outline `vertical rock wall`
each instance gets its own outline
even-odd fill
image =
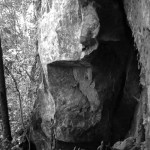
[[[126,13],[127,14],[127,18],[131,27],[132,31],[135,41],[137,47],[139,52],[139,60],[141,64],[141,76],[140,74],[141,80],[141,84],[143,87],[143,92],[141,101],[142,117],[142,124],[144,125],[145,129],[145,135],[147,147],[147,149],[150,149],[150,1],[148,0],[124,0],[124,4]]]

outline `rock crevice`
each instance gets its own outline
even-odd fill
[[[137,53],[134,47],[130,29],[124,21],[124,13],[120,8],[120,4],[116,1],[114,2],[109,0],[93,1],[86,0],[82,1],[78,0],[51,0],[50,2],[49,9],[46,8],[47,4],[42,1],[41,8],[42,8],[39,26],[39,53],[42,65],[43,65],[43,80],[39,89],[38,96],[35,105],[36,110],[33,115],[32,134],[32,139],[36,144],[39,149],[49,150],[55,139],[59,143],[58,141],[68,143],[65,145],[72,143],[76,144],[91,143],[99,144],[103,141],[108,144],[113,144],[130,136],[135,136],[137,132],[139,120],[133,119],[139,112],[139,101],[141,92],[141,88],[139,84],[139,76],[140,72],[138,68]],[[57,149],[60,149],[59,144],[56,144]],[[41,147],[39,143],[45,143]],[[37,141],[39,136],[40,142]],[[106,7],[108,3],[110,7]]]

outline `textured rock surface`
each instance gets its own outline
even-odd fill
[[[91,53],[91,52],[97,48],[98,44],[97,40],[96,39],[97,33],[98,35],[100,25],[98,16],[95,9],[93,5],[93,3],[88,3],[76,0],[49,0],[45,1],[41,1],[41,17],[39,20],[39,52],[41,61],[44,68],[44,70],[45,74],[47,70],[46,67],[47,64],[55,61],[64,60],[79,60],[87,54]],[[92,45],[87,48],[83,53],[82,49],[86,47],[81,43],[83,43],[87,40],[87,38],[90,43],[90,39],[95,39]]]
[[[140,126],[144,125],[144,128],[143,133],[145,136],[146,144],[146,148],[149,149],[150,149],[150,141],[149,143],[150,135],[150,90],[150,43],[150,1],[148,0],[125,0],[124,3],[125,9],[130,26],[131,27],[135,42],[137,46],[139,53],[139,60],[141,63],[141,76],[140,81],[143,88],[140,110],[141,112],[141,121]],[[138,135],[140,138],[141,131],[140,134]],[[138,141],[141,142],[141,141],[142,140]]]
[[[94,4],[87,1],[70,0],[58,0],[54,1],[50,0],[43,0],[41,4],[41,16],[39,20],[39,52],[44,71],[43,79],[38,94],[39,96],[35,104],[35,111],[33,115],[31,131],[32,131],[32,140],[36,143],[37,149],[49,150],[54,146],[53,139],[65,142],[81,143],[85,142],[93,142],[97,143],[101,141],[114,143],[118,140],[122,140],[127,136],[133,135],[134,136],[137,131],[129,132],[131,126],[136,128],[137,123],[132,124],[132,120],[134,117],[134,112],[138,103],[140,91],[139,82],[139,73],[136,58],[136,52],[130,52],[134,50],[131,40],[128,36],[127,37],[122,15],[120,15],[119,5],[112,5],[107,9],[106,7],[109,1],[101,0],[106,3],[101,10],[99,5],[97,5],[99,14],[97,15]],[[99,36],[97,36],[100,27],[99,20],[102,21],[102,29]],[[121,24],[117,23],[121,20]],[[101,11],[104,14],[101,16]]]
[[[114,150],[132,150],[133,149],[134,150],[133,148],[135,147],[135,142],[136,140],[133,137],[130,137],[126,139],[124,141],[120,141],[116,143],[113,145],[113,148]],[[136,147],[137,148],[137,150],[140,148]],[[135,150],[136,150],[136,149]]]
[[[102,105],[99,97],[98,92],[95,88],[95,81],[93,81],[92,70],[93,69],[89,66],[85,66],[81,64],[78,62],[73,62],[74,64],[69,63],[71,62],[65,62],[69,64],[67,65],[62,62],[58,62],[60,63],[56,65],[54,64],[49,64],[48,67],[48,74],[50,89],[54,99],[55,99],[56,111],[55,118],[56,116],[56,138],[59,140],[68,142],[73,141],[71,142],[86,140],[79,137],[82,136],[83,132],[89,129],[90,127],[95,125],[101,118],[101,112],[100,105],[102,108]],[[87,137],[86,141],[90,140],[90,137]]]
[[[35,106],[38,110],[34,116],[35,123],[33,125],[34,141],[38,140],[34,137],[43,137],[49,141],[51,140],[52,134],[55,134],[55,139],[66,142],[98,142],[102,140],[106,141],[110,141],[111,137],[115,139],[114,142],[119,139],[123,139],[129,130],[135,107],[137,101],[134,97],[139,98],[138,76],[138,72],[135,60],[129,61],[128,54],[131,49],[126,42],[107,42],[101,45],[101,51],[95,51],[83,61],[67,61],[55,62],[48,65],[48,86],[43,81],[44,85],[39,92],[39,97]],[[50,93],[55,103],[53,106],[49,101],[48,93]],[[128,62],[131,66],[128,70],[128,74],[126,77],[126,70]],[[52,116],[50,115],[54,113],[55,122],[51,121]],[[119,84],[124,82],[127,84]],[[115,133],[115,137],[111,135]],[[54,133],[52,129],[54,129]]]

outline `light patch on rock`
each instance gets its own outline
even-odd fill
[[[79,3],[78,0],[54,0],[56,1],[52,1],[52,4],[49,11],[50,12],[46,11],[46,1],[42,2],[42,11],[44,11],[40,19],[39,20],[39,34],[38,32],[39,38],[39,51],[41,62],[43,66],[45,74],[47,74],[47,64],[51,63],[55,61],[66,60],[79,60],[84,57],[84,56],[89,54],[98,47],[98,43],[96,42],[95,41],[96,44],[87,49],[86,52],[83,52],[83,47],[85,46],[80,43],[80,37],[83,36],[90,38],[96,38],[97,34],[98,34],[100,25],[99,23],[99,19],[95,9],[92,3],[83,8],[79,7]]]
[[[74,69],[73,72],[75,80],[79,83],[79,88],[83,94],[87,97],[90,104],[90,111],[95,112],[99,106],[100,105],[100,101],[99,98],[98,93],[95,88],[95,83],[96,82],[92,81],[92,69],[90,68],[86,69],[86,71],[82,68],[80,69]],[[84,73],[84,77],[83,75]]]
[[[53,98],[50,92],[49,91],[48,89],[45,93],[44,89],[44,85],[43,82],[40,86],[40,88],[41,92],[39,92],[43,95],[39,96],[42,98],[42,104],[40,114],[41,112],[41,118],[42,116],[43,120],[48,121],[50,121],[54,119],[55,111],[55,103]]]

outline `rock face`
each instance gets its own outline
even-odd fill
[[[60,63],[56,65],[54,64],[49,64],[48,67],[48,77],[49,81],[50,91],[55,101],[56,115],[55,113],[56,121],[56,138],[59,140],[69,142],[85,141],[82,134],[91,127],[96,125],[95,124],[101,119],[101,111],[100,107],[102,107],[101,100],[100,102],[98,92],[95,87],[95,82],[93,79],[92,66],[85,66],[84,64],[80,64],[80,62],[66,62],[66,64],[63,62],[58,62]],[[87,136],[86,142],[87,141],[91,141],[90,136]]]
[[[114,27],[105,26],[107,19],[103,17],[111,14],[115,10],[114,17],[119,12],[118,5],[114,5],[108,9],[112,11],[108,11],[104,6],[104,16],[98,15],[94,3],[86,0],[82,1],[76,0],[57,0],[43,1],[41,3],[41,16],[39,20],[39,53],[43,69],[43,79],[39,88],[38,97],[35,103],[31,129],[31,138],[38,150],[42,149],[47,150],[53,149],[53,146],[60,148],[53,143],[54,139],[65,142],[78,143],[83,143],[92,142],[97,143],[103,141],[112,144],[118,140],[122,140],[127,136],[133,135],[134,137],[136,131],[130,133],[131,126],[134,128],[137,124],[132,124],[136,107],[140,95],[139,76],[139,72],[136,58],[136,54],[130,38],[125,34],[123,23],[118,28],[116,19],[112,24]],[[100,25],[99,20],[103,21],[102,26],[102,30],[98,36]],[[115,32],[112,31],[115,27]],[[100,16],[103,20],[99,19]],[[118,19],[122,16],[117,17]]]
[[[55,138],[60,141],[77,143],[84,142],[98,142],[102,140],[108,142],[113,138],[114,142],[125,137],[127,135],[131,125],[131,120],[133,117],[136,104],[138,103],[136,98],[139,98],[140,89],[138,83],[139,81],[137,65],[135,54],[133,54],[133,59],[128,57],[131,49],[122,42],[112,42],[101,44],[101,51],[95,51],[90,56],[85,58],[84,61],[65,61],[55,62],[48,65],[48,85],[44,83],[39,92],[39,96],[35,106],[37,109],[34,116],[33,129],[33,137],[34,141],[38,141],[35,137],[45,137],[50,142],[53,134],[55,134]],[[53,104],[49,101],[52,97],[55,103]],[[54,122],[51,116],[55,112],[54,118]]]
[[[150,140],[149,142],[150,136],[150,113],[149,115],[150,109],[150,43],[150,17],[150,1],[146,0],[137,0],[139,1],[133,0],[125,0],[124,3],[125,10],[127,15],[127,18],[131,27],[135,42],[139,52],[139,61],[141,64],[141,75],[140,82],[143,87],[141,109],[141,117],[142,119],[141,124],[143,124],[144,128],[143,135],[144,133],[145,137],[146,145],[145,143],[146,149],[150,149]]]
[[[90,53],[98,47],[98,43],[96,39],[96,37],[99,31],[100,25],[98,16],[92,2],[87,4],[86,0],[82,1],[74,0],[49,0],[43,1],[45,0],[41,1],[41,16],[39,20],[39,27],[38,25],[39,33],[39,52],[42,65],[43,65],[44,71],[46,74],[47,69],[46,65],[49,63],[60,60],[79,60],[85,56],[85,55]],[[82,51],[83,49],[84,47],[87,51]],[[86,44],[86,49],[84,43],[87,43],[88,40],[88,44]]]

